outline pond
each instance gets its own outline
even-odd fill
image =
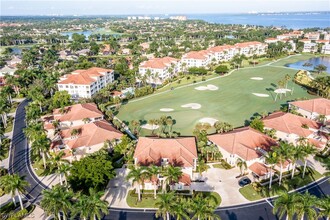
[[[326,72],[329,74],[330,74],[330,57],[326,57],[325,56],[321,57],[315,57],[307,60],[295,62],[296,63],[287,64],[284,66],[290,67],[296,69],[302,70],[313,71],[315,66],[322,64],[326,66],[327,68]]]
[[[99,28],[98,29],[92,30],[88,30],[74,31],[62,32],[61,35],[64,36],[68,36],[70,41],[71,39],[72,41],[72,35],[75,33],[79,34],[83,34],[87,40],[89,36],[93,34],[106,35],[113,35],[115,37],[122,35],[119,33],[114,32],[109,29]]]

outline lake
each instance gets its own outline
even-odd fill
[[[97,34],[104,35],[102,34],[109,35],[114,35],[112,36],[116,37],[122,34],[118,33],[117,33],[110,30],[107,30],[103,28],[98,28],[100,29],[90,30],[74,31],[62,32],[61,35],[64,36],[68,36],[70,41],[71,39],[72,41],[72,35],[75,33],[79,34],[83,34],[84,35],[87,40],[89,36],[93,34]]]
[[[326,72],[329,74],[330,74],[330,57],[317,57],[302,61],[295,62],[297,63],[286,64],[285,66],[296,69],[301,69],[305,70],[310,71],[314,70],[314,67],[320,64],[322,64],[326,66],[327,68]],[[302,66],[306,63],[309,63],[313,65],[311,66]]]

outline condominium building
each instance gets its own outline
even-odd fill
[[[86,70],[76,70],[69,74],[62,76],[57,84],[59,91],[67,91],[71,95],[73,99],[86,98],[90,98],[101,89],[105,87],[108,83],[112,83],[114,80],[114,71],[110,69],[99,68],[97,67],[93,67]]]
[[[316,32],[309,32],[311,33],[307,33],[303,36],[306,38],[311,39],[309,40],[314,40],[315,41],[320,39],[320,33]]]
[[[182,64],[185,64],[187,68],[194,67],[206,67],[211,61],[213,57],[213,55],[212,51],[207,50],[203,50],[201,51],[192,51],[185,54],[183,56],[181,60]]]
[[[142,62],[139,67],[139,76],[137,77],[137,81],[141,81],[145,76],[147,83],[157,84],[161,84],[166,80],[176,75],[176,74],[180,69],[180,61],[181,60],[170,57],[165,57],[161,58],[153,58],[147,61]]]

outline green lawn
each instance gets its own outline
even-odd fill
[[[155,204],[158,200],[158,198],[156,199],[153,198],[153,194],[144,197],[142,193],[142,199],[139,203],[137,200],[137,196],[132,196],[131,193],[132,190],[130,190],[127,195],[126,201],[127,203],[130,207],[139,208],[156,208]],[[214,192],[202,192],[205,196],[209,196],[208,195],[212,196],[216,199],[217,203],[217,206],[220,206],[222,200],[220,195],[218,193]],[[134,189],[133,191],[135,191]]]
[[[268,189],[268,184],[262,187],[260,192],[258,192],[254,189],[252,184],[246,186],[239,189],[240,193],[247,199],[250,201],[253,201],[258,200],[264,198],[275,196],[281,191],[290,191],[297,188],[304,186],[321,178],[322,176],[320,173],[315,170],[312,170],[312,173],[306,174],[305,178],[303,179],[300,174],[297,175],[292,179],[289,177],[283,180],[283,182],[281,186],[277,185],[279,184],[274,182],[271,190]]]
[[[123,104],[117,116],[122,120],[128,124],[133,120],[139,120],[144,123],[151,119],[159,119],[162,115],[171,116],[175,121],[173,127],[173,131],[180,132],[180,135],[191,135],[194,127],[202,117],[210,117],[221,121],[225,121],[231,124],[235,127],[243,126],[255,113],[261,113],[266,111],[271,112],[278,109],[288,101],[298,98],[312,98],[313,96],[309,95],[304,88],[290,81],[288,85],[289,89],[294,89],[293,95],[289,94],[281,100],[274,101],[275,95],[274,90],[278,81],[284,78],[285,74],[289,74],[292,78],[297,71],[288,68],[269,66],[259,66],[256,67],[242,68],[233,72],[231,75],[196,84],[187,85],[171,90],[169,89],[163,92],[150,95],[142,98],[129,101],[127,104]],[[194,89],[199,86],[205,86],[209,84],[216,86],[220,89],[213,91],[201,91]],[[270,65],[280,65],[277,63],[290,63],[295,62],[298,58],[307,59],[305,55],[294,57]],[[192,109],[180,107],[188,103],[197,103],[203,106],[199,109]],[[147,135],[151,134],[151,130],[141,129],[141,135]],[[269,95],[269,97],[257,97],[251,93],[259,93]],[[171,112],[161,112],[160,108],[171,108],[175,110]],[[262,77],[264,80],[252,80],[251,77]]]

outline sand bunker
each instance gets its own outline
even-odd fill
[[[174,111],[174,109],[170,108],[161,108],[160,111],[165,112],[169,112]]]
[[[145,124],[141,126],[141,128],[150,130],[154,130],[159,128],[159,125],[155,125]]]
[[[263,80],[263,78],[261,77],[253,77],[249,79],[256,80]]]
[[[186,108],[196,109],[200,109],[201,107],[201,105],[197,103],[187,103],[189,104],[181,105],[181,107]]]
[[[269,95],[267,94],[255,93],[251,93],[254,95],[260,97],[269,97]]]
[[[273,92],[277,93],[281,93],[286,94],[284,93],[289,92],[292,90],[288,89],[277,89]]]
[[[215,123],[216,122],[219,120],[212,118],[206,117],[199,120],[199,122],[203,123],[207,123],[211,125],[212,127]]]
[[[201,86],[194,88],[197,90],[203,91],[208,90],[213,91],[218,90],[218,87],[210,84],[206,86]]]

